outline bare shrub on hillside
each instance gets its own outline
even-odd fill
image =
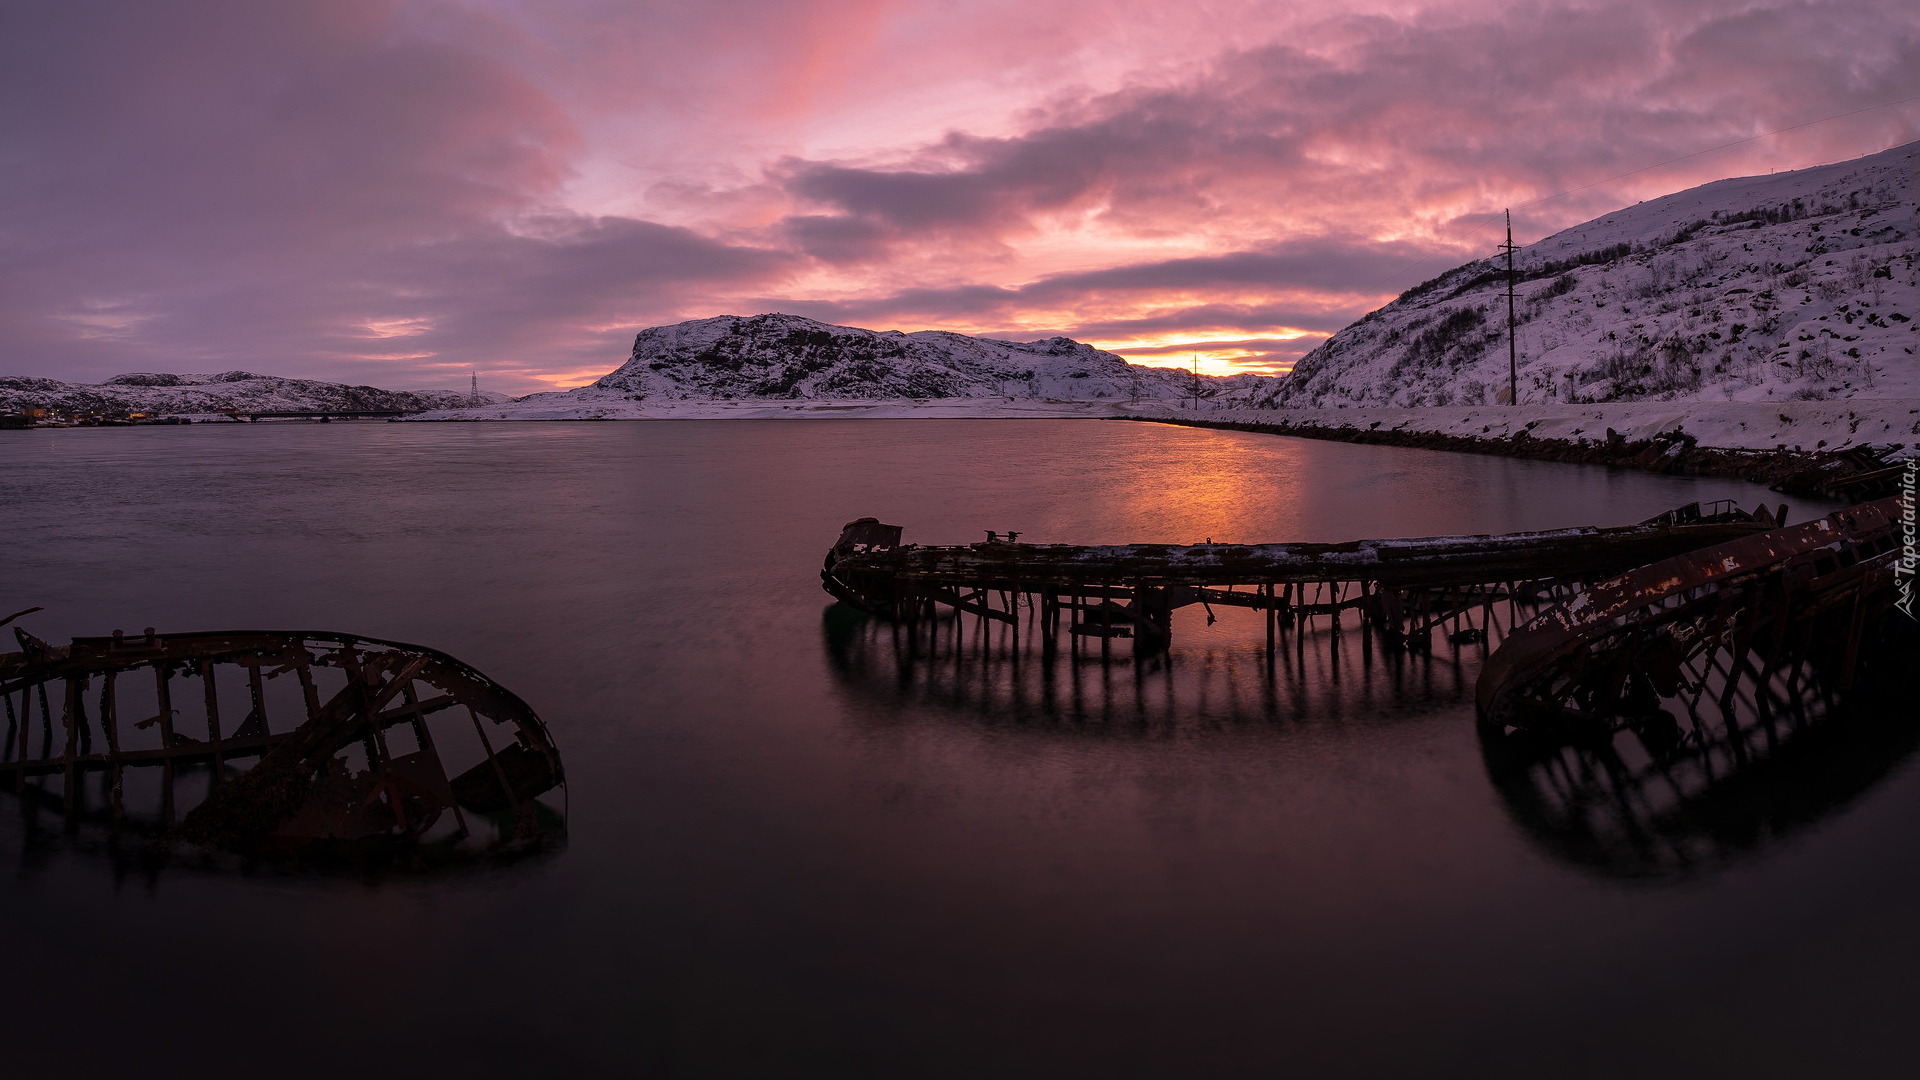
[[[1827,341],[1823,338],[1817,348],[1801,350],[1798,356],[1797,365],[1798,372],[1803,378],[1824,380],[1832,377],[1836,370]]]

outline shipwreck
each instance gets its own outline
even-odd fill
[[[1843,668],[1803,661],[1739,692],[1741,700],[1688,714],[1683,706],[1636,710],[1629,721],[1569,738],[1567,730],[1482,724],[1478,735],[1489,780],[1510,816],[1541,849],[1570,865],[1611,878],[1680,879],[1722,868],[1832,816],[1910,761],[1920,743],[1920,719],[1907,699],[1912,685],[1899,657],[1920,645],[1920,632],[1904,618],[1864,641],[1847,691],[1837,685]]]
[[[535,797],[565,784],[559,753],[545,724],[520,697],[451,655],[422,646],[343,634],[303,631],[246,631],[82,637],[57,647],[16,628],[20,651],[0,656],[0,698],[7,732],[0,750],[0,785],[58,807],[71,826],[86,821],[164,841],[252,854],[355,843],[471,842],[483,822],[496,831],[493,847],[540,845],[548,828]]]
[[[984,542],[961,546],[919,546],[902,543],[903,528],[868,517],[846,524],[820,570],[823,589],[843,603],[918,631],[937,632],[940,609],[1040,635],[1043,655],[1051,655],[1062,635],[1076,653],[1083,639],[1097,640],[1103,657],[1111,655],[1112,641],[1127,639],[1137,655],[1165,652],[1172,640],[1171,612],[1192,605],[1250,608],[1265,612],[1268,651],[1276,650],[1281,629],[1326,620],[1333,649],[1339,649],[1341,622],[1349,613],[1398,647],[1424,650],[1437,629],[1456,639],[1481,640],[1495,631],[1497,606],[1511,628],[1525,611],[1571,596],[1584,585],[1663,558],[1774,529],[1786,510],[1742,510],[1730,502],[1686,505],[1638,524],[1487,535],[1361,540],[1339,543],[1065,545],[1020,543],[992,532]]]
[[[1894,608],[1896,561],[1901,557],[1899,497],[1891,497],[1833,512],[1825,517],[1679,553],[1594,584],[1542,613],[1506,640],[1482,668],[1476,693],[1483,725],[1595,737],[1658,717],[1684,717],[1695,732],[1729,719],[1737,706],[1763,717],[1790,709],[1809,692],[1848,692]]]

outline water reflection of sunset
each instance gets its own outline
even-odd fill
[[[1289,452],[1291,441],[1226,433],[1196,432],[1192,438],[1167,439],[1158,458],[1137,459],[1105,488],[1105,499],[1125,518],[1142,523],[1144,534],[1126,538],[1128,542],[1198,543],[1203,541],[1252,543],[1276,540],[1270,507],[1300,503],[1303,490],[1315,481],[1302,467],[1304,461]]]

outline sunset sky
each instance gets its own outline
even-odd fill
[[[1522,243],[1619,206],[1724,176],[1843,160],[1920,138],[1920,100],[1920,76],[1920,6],[1909,0],[1842,2],[1355,3],[1127,0],[534,0],[6,1],[0,14],[0,373],[92,381],[126,371],[261,371],[407,388],[464,386],[471,368],[488,388],[514,393],[577,385],[618,366],[640,327],[691,318],[781,311],[876,329],[947,329],[1021,339],[1066,334],[1147,362],[1184,364],[1198,350],[1206,370],[1279,371],[1329,333],[1405,288],[1497,243],[1487,213],[1778,128],[1869,110],[1686,159],[1516,212]]]

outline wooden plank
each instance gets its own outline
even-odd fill
[[[118,766],[123,767],[157,766],[173,763],[212,759],[217,748],[223,758],[256,756],[273,748],[289,736],[282,735],[228,739],[218,748],[199,742],[187,742],[174,747],[126,751],[118,755]],[[0,774],[19,773],[26,775],[41,775],[71,768],[78,771],[98,771],[113,768],[116,763],[114,755],[103,753],[37,759],[0,763]]]
[[[958,610],[1009,623],[1013,623],[1015,618],[1011,613],[994,610],[980,603],[976,603],[961,597],[956,593],[945,590],[936,589],[929,592],[931,597]]]
[[[208,742],[214,749],[213,766],[209,783],[218,785],[223,768],[218,749],[221,739],[215,670],[215,662],[210,658],[202,660],[200,665],[203,685],[203,693],[208,729]]]
[[[260,734],[272,734],[267,715],[259,662],[247,664],[250,694],[254,715],[258,720]]]
[[[101,720],[107,745],[113,818],[117,826],[124,816],[122,776],[119,761],[120,757],[117,724],[116,671],[110,669],[105,673],[101,704]]]

